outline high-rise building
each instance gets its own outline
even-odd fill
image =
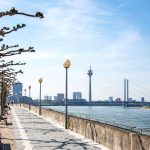
[[[13,85],[13,96],[22,96],[22,87],[23,87],[22,83],[18,81],[19,82],[15,82]]]
[[[113,97],[111,95],[109,98],[109,102],[113,102]]]
[[[80,92],[73,92],[73,99],[79,99],[77,100],[82,99],[82,93]]]
[[[54,101],[57,101],[57,96],[54,96]]]
[[[62,102],[60,101],[64,101],[64,94],[62,93],[57,93],[57,101]]]
[[[143,97],[141,97],[141,102],[144,102],[145,100],[145,98]]]

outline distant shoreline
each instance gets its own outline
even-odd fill
[[[150,109],[150,106],[146,106],[143,108],[147,109]]]

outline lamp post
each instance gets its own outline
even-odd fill
[[[24,89],[25,94],[24,105],[26,102],[26,91],[28,90]]]
[[[39,115],[41,115],[41,84],[43,81],[43,79],[41,78],[38,80],[40,84],[40,91],[39,98],[40,102],[39,109]]]
[[[25,98],[23,100],[23,105],[25,105],[26,101],[26,93],[27,89],[24,89],[24,94]]]
[[[70,60],[66,59],[68,60],[65,60],[63,65],[66,70],[66,92],[65,105],[65,129],[67,129],[68,115],[67,111],[68,111],[67,105],[68,97],[67,99],[68,89],[68,68],[69,68],[71,64]]]
[[[26,89],[24,89],[25,95],[26,97]]]
[[[29,111],[31,109],[31,105],[30,94],[31,86],[28,86],[29,90]]]

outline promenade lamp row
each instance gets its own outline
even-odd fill
[[[65,81],[66,80],[65,95],[65,129],[69,128],[67,127],[68,119],[68,104],[67,106],[68,98],[68,69],[71,65],[71,64],[70,60],[66,59],[63,64],[64,69],[65,67],[66,72],[66,76],[65,79],[66,77]],[[39,106],[39,115],[41,115],[41,85],[43,81],[42,77],[41,79],[40,77],[38,81],[40,85],[39,98],[40,103]],[[29,92],[29,97],[30,99],[31,86],[32,85],[28,86]],[[29,100],[29,111],[31,108],[31,100]],[[26,97],[26,93],[27,89],[24,89],[25,95]]]
[[[40,91],[39,98],[40,102],[39,109],[39,115],[41,115],[41,84],[43,80],[42,78],[39,78],[38,82],[40,83]],[[29,96],[28,94],[29,98],[29,110],[31,110],[31,98],[30,100],[31,96],[31,85],[28,86],[29,92]],[[25,95],[26,96],[27,89],[24,89]]]

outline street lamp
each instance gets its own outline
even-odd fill
[[[39,115],[41,115],[41,84],[43,81],[43,79],[41,77],[38,81],[40,84],[40,93],[39,98],[40,102],[39,111]]]
[[[30,94],[31,86],[32,85],[28,86],[29,90],[29,111],[31,109],[31,105]]]
[[[25,105],[26,101],[26,93],[27,89],[24,89],[24,94],[25,96],[23,100],[23,105]]]
[[[67,99],[68,85],[68,68],[69,68],[71,64],[70,60],[66,59],[68,60],[65,60],[63,65],[66,70],[66,92],[65,105],[65,129],[67,129],[67,123],[68,121],[67,122],[68,117],[67,110],[67,103],[68,99]]]
[[[24,89],[25,95],[26,97],[26,89]]]

